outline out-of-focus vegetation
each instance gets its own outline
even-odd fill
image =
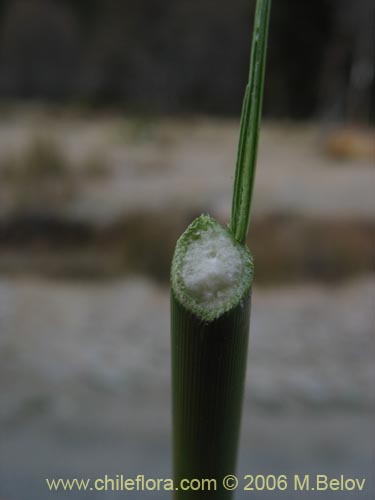
[[[192,0],[0,0],[0,102],[3,110],[0,125],[0,271],[32,272],[75,276],[117,276],[122,273],[141,273],[166,282],[175,241],[189,222],[201,212],[210,211],[225,223],[228,219],[226,195],[230,190],[235,160],[238,125],[247,72],[255,1]],[[369,272],[373,255],[368,195],[362,193],[357,203],[357,186],[367,185],[368,167],[374,154],[373,137],[367,126],[373,118],[372,86],[374,82],[372,35],[373,1],[319,0],[312,2],[297,0],[278,0],[273,2],[264,112],[270,118],[325,118],[344,122],[344,127],[325,127],[318,140],[308,134],[309,126],[300,124],[282,139],[285,122],[278,123],[276,134],[266,140],[266,156],[259,170],[258,200],[273,210],[255,218],[250,244],[257,263],[257,280],[264,283],[318,279],[329,281]],[[233,114],[237,121],[231,125],[217,116],[207,125],[196,113]],[[310,194],[317,175],[320,188],[311,204]],[[326,208],[311,215],[310,208],[322,205]],[[347,168],[338,174],[336,167],[344,161]],[[214,186],[213,178],[226,184]],[[174,112],[178,117],[159,117]]]
[[[254,0],[202,0],[198,2],[161,0],[0,0],[0,98],[43,98],[90,104],[117,104],[136,111],[171,112],[191,111],[239,114],[246,76]],[[374,7],[372,0],[317,0],[313,1],[277,0],[273,6],[265,107],[267,116],[305,118],[320,115],[339,120],[346,119],[367,122],[373,118],[373,101],[371,89],[374,82],[373,31]]]
[[[75,195],[81,182],[105,177],[109,174],[110,170],[103,155],[89,154],[79,162],[74,162],[55,139],[41,135],[31,138],[24,148],[20,148],[16,151],[10,151],[0,156],[0,180],[14,201],[16,212],[45,213],[50,209],[62,206]]]
[[[61,116],[58,125],[50,115],[38,115],[48,133],[36,136],[27,123],[36,116],[21,115],[1,121],[0,153],[0,274],[31,274],[85,279],[110,278],[139,273],[167,284],[175,242],[192,219],[203,212],[214,213],[223,224],[227,224],[233,169],[231,165],[238,128],[233,122],[214,120],[204,122],[164,119],[153,123],[134,120],[101,119],[93,113],[89,120]],[[370,273],[373,267],[374,251],[373,241],[374,227],[370,178],[373,143],[366,134],[337,132],[323,137],[302,124],[289,129],[284,125],[264,125],[256,198],[257,210],[250,231],[248,243],[256,262],[256,279],[258,284],[292,283],[310,281],[335,282]]]

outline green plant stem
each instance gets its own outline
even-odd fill
[[[231,221],[229,227],[235,239],[245,245],[249,225],[251,204],[254,184],[257,158],[259,130],[261,118],[265,75],[267,45],[271,4],[271,0],[257,0],[249,74],[249,80],[246,88],[242,111],[239,142],[233,194]]]
[[[234,186],[232,214],[228,231],[234,244],[241,248],[243,270],[239,295],[233,294],[220,309],[212,311],[206,305],[193,303],[183,280],[183,269],[184,257],[191,242],[202,237],[203,232],[218,223],[208,217],[202,216],[193,222],[178,241],[172,265],[171,281],[172,285],[171,303],[172,374],[174,473],[177,488],[181,479],[216,479],[217,491],[184,491],[180,488],[174,492],[174,500],[184,500],[208,498],[214,500],[230,500],[233,492],[223,489],[223,478],[235,471],[244,387],[249,329],[253,265],[246,243],[254,181],[263,90],[267,40],[271,0],[257,0],[249,80],[246,90],[242,114],[239,147]]]
[[[215,321],[204,322],[186,309],[173,294],[171,299],[173,408],[174,426],[173,432],[174,454],[174,476],[177,485],[182,479],[215,479],[217,483],[217,491],[184,492],[180,490],[175,492],[175,500],[208,498],[219,500],[229,500],[233,494],[223,488],[222,481],[225,476],[235,472],[246,364],[250,311],[250,289],[241,303]]]

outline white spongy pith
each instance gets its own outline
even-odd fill
[[[243,263],[240,251],[234,244],[231,238],[225,231],[215,228],[211,228],[205,231],[202,231],[198,239],[190,243],[183,260],[182,273],[182,278],[187,291],[192,298],[204,306],[211,308],[216,308],[227,302],[236,290],[241,279],[241,275],[243,271]]]

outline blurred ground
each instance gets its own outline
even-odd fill
[[[175,241],[188,222],[204,210],[227,222],[239,124],[232,121],[189,118],[176,120],[124,119],[107,115],[87,115],[38,107],[17,113],[9,109],[0,120],[0,376],[1,410],[0,497],[8,500],[65,499],[67,493],[49,494],[44,485],[44,477],[94,477],[105,473],[170,477],[170,373],[168,287],[168,268]],[[249,242],[256,264],[248,374],[239,470],[244,473],[321,473],[371,478],[374,461],[374,303],[375,277],[373,272],[375,203],[374,199],[373,142],[369,131],[324,129],[315,124],[267,123],[263,129],[255,194],[254,217]],[[256,498],[296,498],[290,490],[287,495],[259,493]],[[372,499],[371,485],[359,498]],[[92,493],[88,496],[70,493],[69,498],[95,498]],[[123,494],[102,494],[101,498],[123,498]],[[330,498],[316,493],[302,498]],[[152,493],[141,497],[165,499]]]
[[[125,473],[131,477],[140,473],[155,477],[170,477],[170,364],[168,316],[168,292],[144,280],[137,279],[117,282],[111,285],[86,285],[3,279],[0,285],[1,358],[0,369],[2,404],[0,419],[4,431],[0,467],[3,472],[0,491],[7,498],[27,499],[52,498],[45,490],[43,479],[50,476],[70,477]],[[240,470],[244,473],[309,473],[344,474],[368,478],[369,488],[360,498],[371,499],[370,485],[374,447],[371,437],[373,430],[374,388],[373,303],[375,278],[368,278],[352,282],[343,287],[281,287],[273,291],[254,290],[252,325],[241,450]],[[82,494],[74,493],[71,498],[87,498]],[[121,494],[108,494],[108,498],[121,498]],[[258,498],[272,498],[264,493]],[[66,498],[62,493],[52,497]]]
[[[232,121],[187,118],[178,120],[122,119],[111,116],[78,116],[72,113],[31,109],[27,112],[5,114],[0,126],[0,250],[2,271],[80,277],[114,276],[135,271],[167,281],[175,241],[190,221],[202,212],[209,212],[225,224],[229,218],[238,129],[238,123]],[[264,282],[316,279],[338,279],[369,271],[374,254],[373,239],[375,206],[373,161],[374,149],[372,132],[347,130],[343,133],[307,124],[269,123],[262,131],[253,220],[249,238],[249,246],[257,261],[257,279]]]
[[[230,200],[239,125],[237,121],[190,117],[175,120],[144,118],[126,120],[110,116],[80,118],[64,114],[39,112],[31,109],[29,113],[4,115],[0,125],[1,171],[7,182],[2,183],[1,211],[5,214],[40,211],[65,215],[95,223],[105,223],[129,213],[148,211],[211,210],[226,220],[230,209]],[[254,215],[258,217],[273,214],[289,215],[294,214],[313,217],[358,217],[369,218],[374,215],[375,203],[372,195],[374,147],[372,131],[348,132],[344,135],[332,134],[329,128],[308,124],[287,123],[267,123],[262,131]],[[23,160],[30,163],[27,174],[36,176],[39,180],[49,178],[72,183],[75,188],[47,207],[41,203],[52,186],[47,184],[44,191],[39,190],[39,199],[20,199],[16,197],[23,173],[9,175],[12,165]],[[35,144],[42,142],[40,154],[48,165],[40,172],[35,167]]]

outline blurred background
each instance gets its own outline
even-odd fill
[[[176,239],[196,216],[206,211],[225,224],[229,219],[241,104],[247,78],[254,0],[212,1],[122,0],[0,0],[0,465],[0,500],[122,498],[124,493],[48,492],[45,477],[101,477],[105,474],[146,475],[153,478],[171,476],[170,363],[168,285],[169,267]],[[375,464],[374,433],[374,228],[374,3],[370,0],[273,1],[264,110],[252,221],[248,243],[256,264],[250,347],[239,468],[240,474],[323,474],[367,478],[367,489],[355,498],[374,499],[372,477]],[[258,492],[258,499],[331,498],[329,494]],[[128,493],[128,498],[166,499],[166,493]],[[355,497],[340,492],[340,499]]]

